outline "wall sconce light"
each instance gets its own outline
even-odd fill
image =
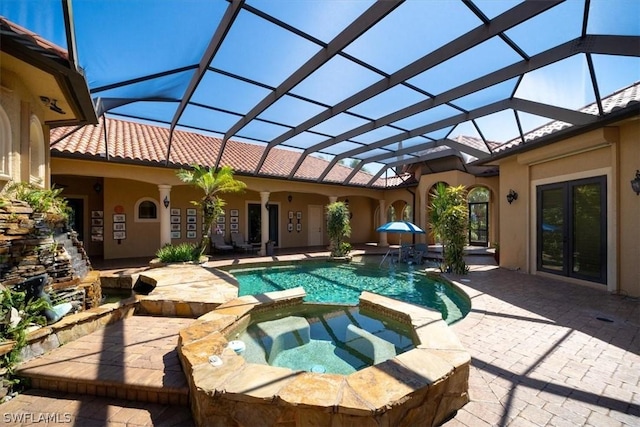
[[[267,201],[264,206],[265,206],[265,209],[268,210],[269,210],[269,205],[270,207],[269,201]]]
[[[167,208],[169,207],[170,202],[168,198],[168,196],[165,196],[164,200],[163,201],[164,207]]]
[[[518,194],[512,189],[510,189],[509,192],[506,197],[509,204],[512,204],[512,202],[518,199]]]
[[[349,200],[347,197],[344,202],[348,207],[349,205]]]
[[[289,194],[287,198],[288,202],[291,203],[293,198],[291,194]]]
[[[93,186],[93,188],[96,193],[100,193],[102,190],[102,186],[100,182],[96,182]]]
[[[637,195],[640,195],[640,170],[637,170],[636,172],[635,179],[631,180],[631,185],[634,192],[636,192]]]
[[[49,109],[59,114],[66,114],[57,104],[57,100],[55,99],[51,99],[45,96],[40,96],[41,101],[45,107],[49,107]]]

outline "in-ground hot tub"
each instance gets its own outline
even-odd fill
[[[443,320],[439,312],[365,292],[360,297],[359,312],[380,321],[397,322],[408,330],[412,348],[391,357],[386,353],[382,361],[347,374],[320,373],[250,362],[236,352],[239,334],[256,324],[272,321],[294,317],[296,327],[288,326],[284,329],[299,329],[305,334],[304,313],[309,310],[302,300],[305,295],[303,288],[252,296],[244,296],[223,305],[201,317],[180,334],[179,355],[190,385],[190,397],[193,416],[198,425],[242,426],[371,425],[438,425],[468,402],[469,355]],[[355,329],[354,334],[369,340],[377,341]],[[278,355],[286,346],[280,341]],[[275,324],[276,335],[281,325]],[[359,349],[367,353],[365,344]]]
[[[251,324],[243,331],[237,334],[231,344],[247,362],[288,368],[301,371],[347,375],[370,366],[386,361],[415,347],[410,326],[387,318],[381,318],[372,312],[362,312],[358,307],[348,306],[312,304],[303,304],[283,309],[277,312],[270,311],[252,316]]]

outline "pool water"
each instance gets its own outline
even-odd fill
[[[246,330],[235,337],[247,346],[242,355],[248,362],[289,368],[298,371],[340,374],[347,375],[361,369],[405,352],[415,347],[407,327],[391,320],[378,318],[360,312],[358,307],[331,306],[311,304],[296,308],[294,312],[286,309],[261,320],[258,316]],[[349,328],[355,327],[373,336],[377,346],[386,348],[374,350],[355,335],[349,333]]]
[[[307,296],[304,301],[319,303],[357,304],[362,291],[368,291],[407,302],[439,310],[447,323],[451,324],[464,317],[470,311],[470,303],[467,297],[457,289],[445,282],[427,276],[420,266],[401,264],[379,266],[379,260],[376,256],[373,261],[365,262],[336,263],[327,261],[309,261],[255,268],[241,268],[235,267],[225,268],[239,281],[239,296],[251,295],[283,290],[301,286],[305,289]]]

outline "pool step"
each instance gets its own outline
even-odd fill
[[[395,357],[396,353],[394,344],[367,331],[352,324],[348,324],[346,331],[346,335],[345,346],[373,360],[373,364],[378,364]]]
[[[193,319],[161,318],[133,316],[99,330],[62,346],[20,365],[16,373],[21,377],[29,379],[33,389],[47,390],[84,395],[90,395],[124,399],[132,401],[188,406],[188,385],[180,364],[176,350],[179,330],[187,327]]]
[[[286,350],[308,344],[310,340],[310,325],[306,318],[295,316],[289,316],[284,318],[270,321],[267,321],[256,324],[256,328],[262,332],[262,343],[265,349],[268,362],[271,365],[280,352]]]

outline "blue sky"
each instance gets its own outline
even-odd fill
[[[74,0],[73,4],[79,61],[92,88],[197,63],[227,6],[227,1],[189,0],[180,1],[158,0]],[[445,0],[408,0],[345,49],[345,53],[391,74],[482,23],[462,2]],[[271,24],[257,16],[242,10],[211,65],[219,70],[253,80],[270,88],[278,85],[320,49],[317,44]],[[455,100],[454,104],[468,110],[510,96],[514,90],[517,97],[574,109],[595,101],[585,55],[577,55],[525,75],[516,90],[517,79],[512,79],[483,91]],[[374,2],[364,0],[247,0],[247,4],[300,29],[321,42],[329,42]],[[212,104],[225,111],[214,115],[205,109],[189,106],[183,115],[184,123],[222,133],[269,93],[269,89],[214,72],[207,72],[192,101]],[[408,82],[429,93],[437,95],[463,83],[522,60],[502,39],[493,38],[412,78]],[[569,0],[549,11],[505,33],[530,56],[579,36],[582,28],[584,0]],[[344,57],[334,57],[292,90],[293,94],[330,106],[380,80],[380,75]],[[59,0],[3,0],[0,4],[1,15],[64,47],[66,43]],[[271,140],[326,108],[292,96],[284,96],[258,117],[280,122],[287,126],[254,121],[237,133],[238,138]],[[587,32],[593,34],[640,35],[640,0],[592,0]],[[638,58],[592,55],[600,92],[603,96],[640,79],[640,62]],[[349,110],[353,114],[375,119],[426,99],[427,95],[403,86],[395,87]],[[180,98],[190,79],[190,71],[137,86],[100,93],[102,97],[149,96],[171,99]],[[291,145],[303,149],[368,121],[343,112],[338,116],[293,139]],[[486,139],[505,141],[518,135],[512,112],[501,112],[476,120]],[[138,114],[170,121],[175,110],[171,103],[134,103],[120,109],[123,114]],[[395,123],[410,129],[435,118],[451,116],[460,112],[448,106],[441,106]],[[476,5],[491,19],[521,2],[514,0],[476,0]],[[361,135],[353,140],[366,143],[393,134],[394,129],[383,127],[369,135]],[[522,115],[525,131],[549,122],[548,118]],[[458,126],[450,135],[479,135],[469,121]],[[445,129],[426,136],[437,138],[452,129]]]

